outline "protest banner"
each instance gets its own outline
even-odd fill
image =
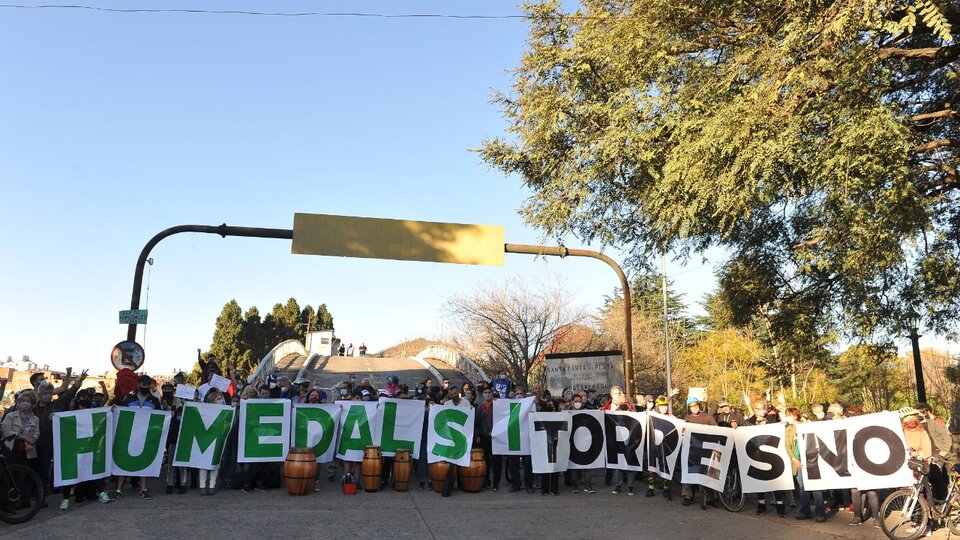
[[[334,404],[295,404],[293,412],[293,429],[291,435],[291,447],[311,448],[316,456],[316,461],[320,463],[332,462],[335,453],[337,436],[341,413],[341,406]]]
[[[112,449],[112,471],[114,475],[141,477],[158,477],[160,473],[164,455],[163,448],[166,442],[172,416],[169,411],[160,411],[136,408],[118,407],[113,410],[114,435]]]
[[[189,401],[193,401],[196,397],[197,390],[195,386],[184,384],[177,384],[175,391],[175,397],[185,400]]]
[[[215,373],[211,377],[209,385],[223,392],[227,392],[229,388],[230,383],[229,379]]]
[[[53,414],[54,472],[54,488],[110,476],[112,467],[113,417],[109,408],[98,408]]]
[[[569,464],[568,469],[592,469],[605,467],[607,462],[606,449],[606,438],[604,432],[604,412],[599,410],[587,410],[585,411],[571,411],[570,444]]]
[[[694,484],[704,486],[713,490],[722,491],[727,472],[734,450],[734,428],[722,427],[685,422],[682,438],[681,463],[681,481],[685,484]]]
[[[375,429],[377,425],[379,411],[377,402],[351,401],[337,401],[336,404],[342,408],[340,434],[336,454],[337,458],[352,462],[359,462],[363,460],[364,449],[368,446],[375,445]]]
[[[227,436],[232,426],[234,415],[233,407],[226,405],[199,403],[185,403],[181,415],[181,420],[176,449],[174,453],[173,465],[211,470],[219,466]]]
[[[742,490],[746,493],[762,493],[785,490],[792,490],[794,485],[791,462],[785,446],[785,425],[781,423],[753,426],[742,426],[733,431],[736,451],[736,458],[741,480]]]
[[[388,398],[380,398],[379,403],[380,412],[378,416],[377,439],[383,456],[394,456],[397,449],[404,448],[409,449],[413,456],[419,456],[425,410],[424,402],[412,400]]]
[[[528,417],[534,401],[533,396],[522,399],[498,399],[493,402],[493,410],[494,424],[492,430],[492,453],[499,455],[530,455],[528,425]]]
[[[853,488],[867,490],[910,485],[913,481],[912,474],[907,465],[907,449],[898,413],[892,412],[882,412],[838,420],[802,423],[797,425],[798,437],[800,443],[803,480],[805,488],[810,491]]]
[[[528,419],[529,426],[532,472],[537,474],[567,471],[570,454],[570,440],[571,416],[569,412],[531,412]]]
[[[238,455],[237,459],[238,463],[259,462],[277,462],[284,461],[289,451],[291,420],[291,400],[280,398],[273,399],[241,400],[238,442]]]
[[[446,405],[431,405],[429,409],[427,436],[427,445],[428,463],[446,461],[461,466],[467,466],[470,462],[470,452],[474,435],[474,429],[475,409],[460,407],[451,404]]]
[[[605,426],[606,464],[607,468],[634,471],[643,471],[643,454],[644,426],[647,420],[645,412],[640,413],[625,411],[612,411],[604,415]]]
[[[656,473],[660,477],[668,480],[672,478],[675,465],[680,452],[680,429],[685,425],[683,421],[671,416],[662,415],[654,412],[647,412],[648,422],[646,440],[646,453],[648,465],[648,471]]]

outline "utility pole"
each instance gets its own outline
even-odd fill
[[[671,369],[670,346],[669,330],[667,282],[666,267],[666,258],[665,251],[662,255],[662,286],[663,308],[664,332],[665,361],[666,371],[666,390],[668,399],[670,400],[669,411],[672,415],[672,392]]]
[[[919,336],[917,327],[911,327],[909,330],[909,336],[912,344],[912,348],[916,381],[918,398],[918,402],[926,403],[926,393],[919,344]]]

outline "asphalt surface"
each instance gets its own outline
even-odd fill
[[[158,480],[151,480],[152,500],[139,500],[136,491],[128,488],[123,499],[107,504],[84,502],[63,513],[57,509],[58,496],[49,497],[50,507],[42,510],[32,521],[21,525],[0,524],[0,536],[15,538],[88,538],[101,540],[105,537],[164,538],[230,537],[235,538],[432,538],[439,539],[490,538],[594,538],[771,539],[884,539],[881,531],[869,525],[848,526],[852,514],[843,511],[830,516],[826,523],[795,520],[796,508],[789,508],[787,518],[778,518],[773,510],[765,516],[755,516],[752,499],[739,514],[713,508],[683,507],[677,495],[671,502],[658,495],[647,499],[641,490],[637,496],[613,495],[597,473],[597,494],[573,494],[563,485],[559,496],[488,490],[473,494],[456,491],[446,499],[428,489],[419,490],[413,481],[410,491],[403,493],[392,490],[343,496],[337,483],[322,482],[321,491],[303,496],[290,496],[284,488],[246,494],[238,490],[219,490],[215,496],[200,496],[196,489],[183,494],[165,494]],[[933,534],[933,538],[946,538],[943,530]]]

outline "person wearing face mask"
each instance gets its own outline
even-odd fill
[[[97,500],[103,504],[113,502],[105,490],[105,479],[97,479],[79,483],[73,486],[65,486],[62,488],[62,498],[66,500],[71,490],[74,494],[75,502],[78,503],[88,500]],[[93,388],[84,388],[76,393],[75,405],[73,410],[84,410],[92,408],[93,401],[92,398],[94,392]],[[65,506],[61,500],[61,507]]]
[[[216,491],[217,481],[220,468],[220,464],[216,464],[213,469],[199,469],[199,487],[201,496],[215,495]],[[207,393],[203,402],[209,404],[224,405],[225,401],[223,395],[219,389],[215,388],[211,388]]]
[[[821,421],[826,419],[826,415],[822,404],[816,403],[811,406],[811,411],[813,415],[812,421]]]
[[[734,410],[728,400],[723,398],[718,402],[716,414],[714,414],[714,418],[718,426],[735,428],[743,424],[744,421],[742,413],[737,410]]]
[[[173,383],[169,381],[166,381],[161,384],[161,393],[160,397],[161,409],[170,411],[177,407],[177,399],[174,393],[174,387]]]
[[[34,408],[38,400],[37,394],[31,390],[21,391],[16,400],[16,408],[4,415],[0,428],[4,445],[10,450],[9,459],[10,463],[32,466],[37,457],[36,444],[40,434],[39,419],[34,413]]]
[[[777,423],[781,421],[779,414],[763,400],[757,400],[752,407],[753,411],[753,415],[745,419],[743,425],[748,426],[763,425]],[[766,502],[767,498],[773,498],[775,502],[777,513],[779,517],[785,517],[784,491],[776,491],[771,493],[762,493],[758,494],[758,503],[756,512],[757,516],[766,514]],[[798,416],[794,416],[795,421]]]
[[[492,486],[493,491],[498,491],[502,472],[503,460],[502,456],[493,454],[492,447],[493,409],[494,396],[492,388],[484,388],[481,402],[477,407],[475,418],[475,444],[483,449],[488,472],[488,476],[484,481],[484,488]]]
[[[791,460],[791,470],[797,484],[799,493],[799,504],[798,513],[795,519],[800,520],[806,520],[815,518],[818,523],[826,520],[825,514],[824,493],[820,491],[809,491],[805,489],[801,467],[801,443],[798,438],[796,424],[801,421],[800,410],[794,407],[789,407],[784,411],[783,418],[785,425],[785,445],[787,453]],[[811,496],[814,503],[814,511],[811,516],[810,508]]]
[[[593,470],[579,469],[569,471],[572,488],[571,492],[575,494],[580,493],[581,490],[589,494],[595,493],[592,482]],[[574,394],[569,404],[568,410],[576,412],[583,410],[583,398],[581,394]]]
[[[126,395],[120,403],[120,406],[154,410],[162,410],[162,406],[159,399],[152,394],[152,389],[154,382],[152,378],[147,375],[140,375],[137,380],[138,384],[137,390]],[[152,497],[147,489],[147,477],[139,477],[139,497],[146,500],[152,499]],[[113,499],[118,499],[123,497],[123,489],[126,478],[121,476],[117,478],[116,489],[113,494]]]
[[[44,486],[52,485],[51,476],[54,452],[53,435],[53,420],[52,415],[57,412],[67,411],[71,409],[71,404],[87,376],[88,371],[84,370],[71,386],[59,396],[55,396],[56,389],[47,381],[40,382],[37,386],[38,400],[33,410],[39,421],[40,434],[36,443],[37,458],[35,462],[36,471],[40,476]],[[61,510],[68,509],[62,505]],[[42,506],[46,504],[45,499]]]

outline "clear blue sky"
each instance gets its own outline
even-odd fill
[[[163,228],[186,223],[291,228],[294,212],[321,213],[504,225],[510,242],[539,243],[539,233],[523,225],[516,212],[526,195],[518,180],[488,169],[470,149],[507,126],[490,99],[493,89],[507,90],[525,45],[527,26],[523,20],[389,19],[333,17],[288,18],[198,14],[130,14],[69,10],[0,10],[0,255],[0,356],[28,354],[39,363],[107,371],[109,350],[126,336],[116,312],[128,308],[135,261],[145,241]],[[209,347],[215,318],[225,303],[235,297],[244,309],[256,304],[264,314],[293,295],[303,304],[328,304],[340,337],[376,351],[409,337],[437,337],[446,327],[439,310],[447,297],[511,275],[536,276],[546,271],[565,276],[576,304],[594,307],[617,285],[613,272],[594,260],[540,260],[509,254],[504,268],[316,257],[291,255],[289,241],[179,235],[163,241],[153,252],[146,345],[148,372],[159,373],[191,368],[197,348]],[[513,2],[313,2],[233,0],[201,3],[208,9],[401,13],[520,14]],[[715,286],[710,268],[697,261],[685,268],[672,264],[669,271],[690,304]],[[89,5],[123,7],[198,7],[196,2],[113,2],[90,0]]]

